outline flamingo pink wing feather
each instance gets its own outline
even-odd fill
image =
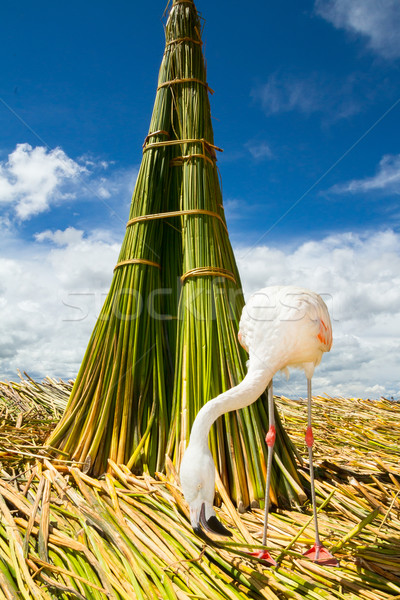
[[[327,351],[331,350],[332,342],[332,332],[331,327],[326,325],[324,321],[320,318],[320,328],[317,336],[318,338],[324,346],[326,346]]]

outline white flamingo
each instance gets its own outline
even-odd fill
[[[242,382],[206,403],[198,412],[192,427],[189,443],[183,457],[180,469],[180,477],[183,494],[189,505],[191,525],[197,534],[208,539],[205,532],[227,535],[232,535],[217,519],[213,507],[215,488],[215,466],[208,444],[208,436],[211,426],[218,417],[227,412],[245,407],[256,401],[268,386],[268,404],[269,430],[266,437],[268,456],[263,543],[265,547],[267,533],[272,459],[276,433],[275,429],[272,378],[277,371],[295,367],[303,369],[307,378],[308,398],[308,419],[305,439],[308,446],[312,500],[315,526],[315,545],[304,554],[323,564],[337,565],[337,561],[322,545],[319,537],[316,506],[312,449],[313,439],[311,420],[311,380],[316,366],[320,363],[323,353],[330,350],[332,343],[331,323],[327,307],[319,295],[302,288],[291,286],[274,286],[265,288],[253,294],[243,310],[239,328],[239,341],[249,354],[248,371]],[[276,564],[267,551],[255,554],[271,564]]]

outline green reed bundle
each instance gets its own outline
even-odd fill
[[[133,196],[127,229],[109,293],[92,335],[65,413],[48,443],[98,476],[107,469],[107,459],[127,464],[129,468],[152,473],[163,468],[166,452],[179,464],[195,416],[202,405],[243,378],[247,356],[237,341],[238,322],[244,302],[240,281],[227,230],[216,163],[217,148],[214,144],[207,81],[201,42],[199,18],[192,0],[174,0],[166,26],[166,47],[160,71],[157,93],[149,132],[143,148],[143,159]],[[269,426],[263,399],[250,407],[219,420],[210,434],[210,446],[225,486],[239,507],[263,502],[267,452],[263,437]],[[297,502],[302,495],[290,444],[278,420],[277,450],[272,479],[272,498],[275,503]]]

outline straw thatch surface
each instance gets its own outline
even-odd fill
[[[239,515],[220,485],[218,497],[222,502],[218,517],[233,531],[233,538],[227,542],[220,538],[215,546],[206,546],[190,529],[185,505],[172,467],[155,479],[148,476],[134,476],[122,465],[111,464],[111,471],[105,478],[91,479],[77,468],[65,465],[56,469],[44,456],[41,447],[64,406],[70,390],[70,384],[47,379],[40,384],[24,379],[14,384],[0,384],[0,470],[0,599],[63,598],[105,599],[160,598],[270,598],[365,598],[369,599],[400,598],[400,469],[399,462],[400,406],[385,400],[373,401],[316,397],[314,401],[318,502],[320,507],[321,534],[326,546],[340,559],[340,568],[321,567],[301,557],[301,553],[312,544],[313,530],[310,505],[291,511],[279,510],[271,515],[269,549],[281,566],[270,569],[245,553],[260,543],[263,511],[257,510]],[[302,455],[306,408],[304,403],[281,398],[276,401],[285,426]],[[307,488],[307,464],[300,468]]]

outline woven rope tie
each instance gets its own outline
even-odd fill
[[[153,148],[162,147],[171,145],[194,144],[201,144],[203,149],[203,154],[205,154],[205,149],[210,153],[212,157],[215,157],[215,151],[223,152],[223,150],[210,142],[202,138],[199,139],[179,139],[157,142],[153,142],[145,144],[143,148],[143,152]]]
[[[159,130],[148,134],[145,139],[143,144],[143,148],[145,147],[147,143],[149,138],[158,135],[165,135],[169,138],[170,137],[169,132],[168,132],[164,130]]]
[[[119,268],[128,265],[137,264],[141,264],[155,267],[159,269],[161,269],[161,265],[152,261],[144,259],[129,259],[116,263],[118,264],[114,267],[114,271]]]
[[[178,84],[189,82],[192,82],[200,84],[204,86],[210,93],[212,95],[214,94],[214,90],[209,87],[208,83],[196,78],[182,78],[178,79],[171,80],[164,82],[157,87],[157,91],[162,88],[165,87],[173,85]]]
[[[200,40],[195,40],[194,38],[188,37],[184,37],[180,38],[177,38],[166,43],[166,45],[167,47],[173,44],[176,44],[186,42],[191,42],[198,45],[202,45],[204,43]]]
[[[225,269],[214,267],[198,267],[200,268],[195,268],[188,271],[180,277],[183,284],[188,278],[193,277],[211,276],[216,277],[223,277],[232,281],[236,284],[236,281],[233,273]]]
[[[136,223],[159,219],[182,216],[198,215],[202,215],[211,216],[218,219],[221,222],[227,232],[227,227],[222,217],[217,213],[203,209],[187,209],[189,210],[176,211],[163,213],[143,215],[130,219],[127,223],[126,227],[129,227]]]
[[[181,166],[185,161],[189,161],[193,159],[194,158],[201,158],[207,161],[211,164],[214,165],[216,158],[213,159],[208,156],[204,154],[189,154],[191,155],[187,155],[175,157],[170,161],[170,166]]]

